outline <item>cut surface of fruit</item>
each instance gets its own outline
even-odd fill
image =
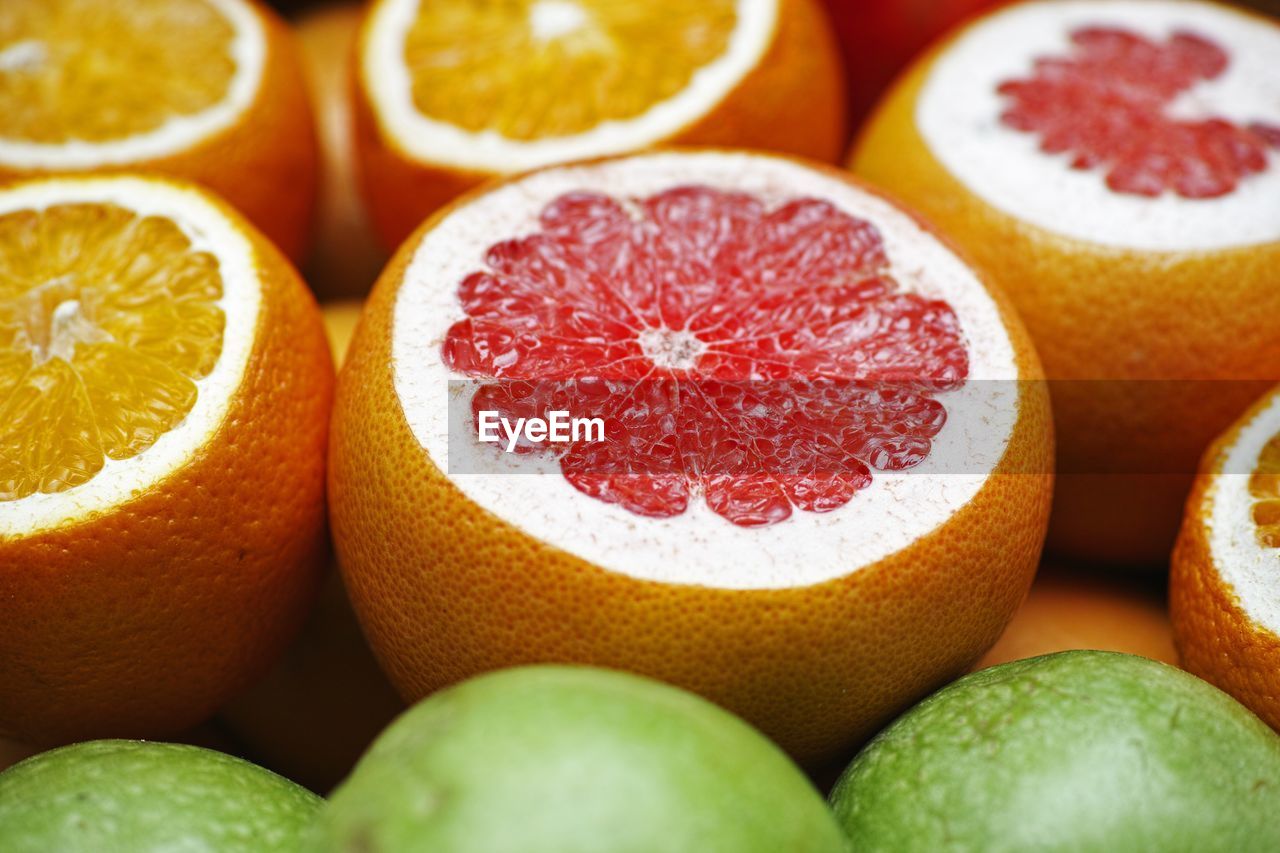
[[[963,33],[938,60],[918,100],[916,121],[934,156],[970,190],[1000,210],[1054,232],[1106,245],[1173,251],[1247,245],[1280,238],[1280,75],[1274,74],[1274,58],[1280,51],[1280,30],[1228,7],[1196,2],[1075,2],[1019,5],[993,15]]]
[[[260,85],[266,54],[264,34],[249,6],[239,0],[174,0],[141,6],[89,0],[19,0],[0,7],[0,114],[6,117],[0,132],[0,161],[16,168],[78,168],[158,157],[181,150],[230,126],[249,107]]]
[[[477,5],[459,0],[385,0],[375,6],[365,28],[364,72],[380,122],[408,153],[421,159],[480,170],[508,172],[575,158],[621,152],[662,140],[702,117],[755,67],[768,47],[776,25],[779,0],[715,0],[705,3],[632,4],[601,0],[520,0],[510,3]]]
[[[162,477],[195,452],[221,420],[229,398],[245,368],[261,298],[249,245],[222,213],[192,191],[146,180],[108,179],[24,184],[0,195],[0,507],[0,535],[26,533],[107,507]]]
[[[871,482],[871,470],[905,470],[925,460],[947,414],[931,393],[958,389],[968,373],[968,356],[955,313],[945,301],[901,292],[877,227],[818,198],[783,199],[772,205],[750,194],[687,184],[644,198],[622,199],[585,191],[558,197],[541,210],[537,233],[487,248],[488,269],[464,278],[457,297],[468,317],[450,328],[441,354],[448,367],[471,376],[522,381],[479,389],[472,409],[501,411],[510,421],[521,416],[548,418],[552,410],[589,413],[606,421],[603,440],[584,431],[580,439],[555,446],[564,477],[582,492],[644,516],[668,517],[684,513],[692,496],[702,494],[712,511],[741,526],[783,522],[795,508],[813,512],[835,511]]]
[[[1209,514],[1206,520],[1211,557],[1225,584],[1234,591],[1244,612],[1255,622],[1280,634],[1280,596],[1277,592],[1276,574],[1280,569],[1280,544],[1277,540],[1275,507],[1280,483],[1280,397],[1275,397],[1268,406],[1256,412],[1241,428],[1233,444],[1227,449],[1206,498]]]
[[[1017,370],[994,304],[960,261],[915,222],[878,198],[808,169],[770,158],[709,153],[656,156],[541,172],[479,198],[437,224],[416,250],[398,298],[393,346],[397,388],[413,433],[468,497],[533,534],[615,570],[652,579],[742,587],[814,583],[902,548],[943,521],[977,492],[1004,451],[1014,418]],[[520,388],[548,389],[549,407],[569,405],[625,427],[626,440],[570,444],[559,460],[564,476],[549,475],[527,456],[449,437],[448,413],[437,405],[450,381],[475,377],[552,382],[470,383],[471,407],[454,406],[453,418],[483,406],[525,415],[548,402]],[[893,383],[907,378],[922,384],[912,391]],[[835,548],[845,561],[824,559]]]

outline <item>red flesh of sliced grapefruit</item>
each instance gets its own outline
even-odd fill
[[[559,463],[566,479],[587,495],[648,517],[678,516],[699,493],[715,513],[740,526],[779,523],[797,509],[813,512],[836,510],[871,482],[871,470],[903,470],[924,460],[947,415],[934,393],[960,386],[968,374],[968,355],[956,316],[948,303],[900,291],[876,226],[818,200],[803,197],[772,208],[750,195],[687,185],[633,201],[586,193],[561,195],[542,211],[538,233],[490,246],[485,269],[467,276],[457,292],[467,317],[450,328],[441,354],[448,367],[472,377],[501,380],[478,390],[472,408],[500,410],[507,417],[543,416],[555,409],[606,419],[606,440],[558,445]]]
[[[1242,128],[1223,118],[1180,119],[1171,108],[1178,97],[1197,84],[1217,78],[1229,67],[1229,54],[1214,42],[1190,32],[1178,32],[1162,43],[1119,29],[1090,26],[1072,33],[1073,55],[1038,59],[1031,78],[1007,81],[998,88],[1010,100],[1002,122],[1018,130],[1039,134],[1043,152],[1071,154],[1074,169],[1106,169],[1108,187],[1117,192],[1153,197],[1170,190],[1190,199],[1213,198],[1232,193],[1242,179],[1268,168],[1268,146],[1280,147],[1280,127],[1256,121]]]

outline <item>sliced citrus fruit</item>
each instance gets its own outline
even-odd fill
[[[315,190],[315,143],[310,113],[291,38],[284,24],[262,7],[246,0],[153,0],[141,6],[105,0],[44,0],[0,4],[0,175],[0,179],[67,171],[152,170],[195,181],[219,192],[292,257],[300,257],[307,239]]]
[[[914,219],[841,174],[762,154],[699,151],[655,154],[545,169],[474,195],[438,214],[404,247],[375,288],[341,374],[329,473],[333,530],[349,592],[376,652],[401,692],[412,699],[478,672],[529,661],[584,662],[637,671],[693,689],[744,715],[804,759],[817,759],[864,737],[911,698],[965,669],[993,642],[1031,582],[1046,520],[1051,445],[1045,396],[1033,355],[1016,321],[957,257]],[[551,399],[607,421],[603,435],[511,453],[476,439],[483,411],[536,413]]]
[[[1280,560],[1277,505],[1280,501],[1280,392],[1271,392],[1208,448],[1189,500],[1172,562],[1170,600],[1176,642],[1184,667],[1232,694],[1275,728],[1280,729],[1280,596],[1275,579]]]
[[[353,92],[351,82],[351,58],[362,13],[361,4],[351,2],[323,6],[305,14],[294,26],[315,113],[320,157],[320,182],[315,214],[315,238],[302,269],[307,282],[320,299],[349,299],[366,295],[388,258],[376,240],[357,186],[353,126]]]
[[[266,667],[302,619],[323,558],[323,459],[332,368],[318,311],[288,263],[236,213],[204,191],[168,179],[121,176],[30,180],[0,187],[0,622],[0,730],[38,742],[107,734],[156,736],[191,726]]]
[[[1280,332],[1259,320],[1280,310],[1274,272],[1280,262],[1280,82],[1273,59],[1280,51],[1280,25],[1250,13],[1203,2],[1055,2],[1013,5],[973,23],[921,59],[882,104],[853,154],[853,170],[914,205],[964,248],[1015,301],[1035,340],[1053,386],[1060,473],[1049,547],[1092,558],[1163,565],[1174,537],[1182,502],[1201,449],[1278,377]]]
[[[715,0],[694,4],[674,2],[623,3],[612,0],[532,0],[480,5],[462,0],[379,0],[371,5],[357,45],[357,141],[366,195],[378,232],[394,247],[441,204],[484,179],[559,162],[632,151],[663,143],[684,142],[762,148],[832,160],[839,156],[845,128],[841,73],[834,40],[817,0]]]

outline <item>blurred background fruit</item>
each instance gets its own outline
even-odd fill
[[[1177,645],[1187,669],[1226,690],[1275,728],[1280,729],[1280,605],[1275,568],[1280,542],[1280,391],[1273,391],[1261,400],[1207,450],[1189,501],[1172,563],[1170,601]]]
[[[0,99],[0,180],[63,171],[149,170],[195,181],[224,196],[294,260],[302,258],[309,236],[316,185],[316,145],[310,108],[290,30],[273,12],[251,0],[232,0],[214,5],[202,0],[152,0],[142,5],[103,0],[44,0],[0,4],[0,34],[20,51],[6,55]]]
[[[1041,566],[1027,598],[1000,639],[975,667],[981,668],[1014,660],[1074,649],[1090,649],[1130,653],[1177,665],[1163,582],[1148,578],[1118,576],[1082,566],[1050,564]]]
[[[436,694],[401,716],[378,740],[319,816],[316,851],[429,849],[435,853],[518,851],[522,853],[601,853],[649,850],[667,853],[752,853],[845,851],[844,839],[816,790],[780,750],[749,726],[707,701],[657,682],[607,670],[560,667],[530,667],[485,675]]]
[[[305,278],[321,300],[362,297],[371,287],[388,256],[376,242],[364,208],[355,175],[351,69],[355,47],[355,35],[362,13],[362,6],[354,1],[320,6],[298,17],[295,27],[317,124],[320,159],[320,180],[315,216],[315,240],[302,268]]]
[[[1280,329],[1259,319],[1280,313],[1280,207],[1280,153],[1267,141],[1280,119],[1274,112],[1280,78],[1259,73],[1280,50],[1280,26],[1217,5],[1168,2],[1092,6],[1086,29],[1074,3],[1043,2],[1010,7],[984,18],[911,67],[870,121],[851,159],[854,171],[920,210],[964,250],[1016,304],[1034,339],[1053,387],[1058,476],[1048,548],[1073,558],[1165,568],[1197,458],[1209,441],[1280,376]],[[1185,117],[1165,107],[1174,96],[1195,100],[1196,110]],[[1033,46],[1051,38],[1069,46],[1062,55],[1044,56]],[[1166,38],[1190,14],[1197,40]]]
[[[301,787],[245,761],[215,751],[187,745],[133,741],[92,741],[56,749],[29,759],[0,774],[0,848],[9,853],[105,853],[111,851],[215,850],[224,853],[290,853],[297,850],[322,801]]]
[[[851,127],[856,130],[889,85],[914,57],[937,38],[974,14],[1009,0],[825,0],[843,54]]]
[[[162,737],[192,727],[265,671],[292,638],[310,605],[324,568],[324,453],[334,374],[320,316],[311,296],[283,257],[238,213],[200,188],[159,177],[76,177],[16,183],[0,190],[0,266],[7,271],[0,316],[23,309],[24,325],[0,338],[0,379],[7,391],[0,417],[0,624],[0,731],[38,745],[108,735]]]
[[[1280,738],[1246,709],[1214,687],[1178,669],[1140,657],[1103,652],[1073,651],[995,666],[969,675],[935,694],[905,714],[858,755],[830,797],[855,849],[917,851],[948,849],[1109,851],[1138,849],[1216,851],[1275,848],[1280,842],[1280,828],[1271,817],[1280,807]]]
[[[602,0],[524,0],[501,4],[477,4],[464,0],[440,0],[419,6],[410,0],[372,1],[357,47],[357,150],[364,195],[375,227],[386,246],[395,247],[437,208],[484,180],[559,162],[625,153],[671,142],[768,149],[835,162],[841,155],[845,137],[843,82],[837,47],[818,0],[770,0],[746,5],[723,0],[688,3],[673,0],[619,4]]]

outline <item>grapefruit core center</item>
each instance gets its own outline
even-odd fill
[[[701,495],[716,514],[741,526],[769,525],[789,519],[793,507],[817,513],[839,509],[871,481],[870,470],[908,470],[924,460],[947,415],[932,393],[959,387],[968,373],[968,356],[954,311],[946,301],[903,292],[893,277],[881,234],[873,224],[816,198],[785,199],[770,205],[749,194],[693,185],[626,200],[584,191],[561,196],[543,208],[537,233],[489,246],[486,269],[467,275],[457,294],[468,316],[451,328],[441,354],[450,368],[471,376],[519,381],[480,389],[473,406],[512,418],[546,418],[553,409],[606,420],[605,439],[559,444],[561,471],[577,489],[639,515],[664,518],[685,512],[692,497]]]

